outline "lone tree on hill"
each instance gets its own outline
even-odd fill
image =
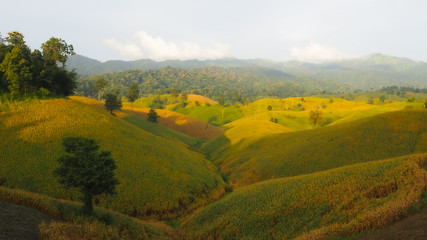
[[[146,115],[148,116],[147,120],[154,123],[157,123],[159,117],[156,111],[154,110],[156,109],[150,108],[149,113]]]
[[[95,83],[95,87],[98,91],[98,101],[100,101],[102,95],[105,88],[106,88],[107,84],[105,79],[103,78],[99,78],[97,79],[96,79]]]
[[[114,115],[113,112],[114,110],[118,110],[121,109],[122,105],[122,104],[117,95],[113,94],[107,94],[106,97],[105,104],[105,108],[106,108],[108,112],[109,110],[111,114]]]
[[[103,193],[108,194],[116,194],[115,186],[120,183],[115,177],[113,172],[117,167],[111,155],[111,152],[106,151],[98,152],[99,146],[97,142],[93,139],[78,137],[63,138],[63,144],[66,154],[59,158],[58,161],[61,165],[53,173],[59,177],[58,182],[62,184],[67,188],[74,187],[81,188],[81,191],[84,195],[84,200],[83,213],[89,215],[93,214],[93,204],[92,199],[94,195],[98,195]]]
[[[315,127],[320,125],[322,120],[322,112],[318,109],[320,108],[315,108],[317,109],[312,109],[309,113],[309,120],[311,124]]]
[[[138,83],[133,82],[129,87],[127,97],[129,102],[131,102],[132,106],[132,112],[133,110],[133,102],[138,98],[139,94],[139,88],[137,84]]]

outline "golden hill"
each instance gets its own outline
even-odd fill
[[[94,138],[98,140],[102,150],[111,151],[118,167],[116,174],[120,182],[117,188],[117,195],[111,197],[99,196],[95,201],[98,206],[114,209],[126,214],[131,214],[144,218],[172,218],[186,213],[204,204],[211,199],[219,198],[224,192],[225,184],[213,164],[205,160],[201,154],[188,150],[186,144],[157,136],[138,128],[91,105],[71,99],[52,99],[17,104],[11,111],[0,113],[0,145],[5,147],[0,147],[0,179],[5,179],[7,186],[67,199],[79,199],[80,193],[76,190],[66,190],[58,184],[52,172],[59,165],[55,160],[64,153],[61,145],[63,137],[78,136]]]
[[[377,116],[311,130],[283,133],[266,136],[259,135],[258,139],[254,140],[243,148],[233,148],[232,143],[241,136],[245,136],[249,128],[242,128],[238,133],[228,134],[232,129],[215,139],[203,145],[203,150],[213,157],[214,162],[220,166],[222,172],[228,175],[231,184],[243,185],[274,178],[292,176],[330,169],[346,165],[410,154],[427,151],[427,141],[426,137],[427,123],[425,110],[405,110],[394,112],[385,113]]]

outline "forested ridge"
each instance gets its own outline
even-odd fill
[[[334,93],[348,91],[354,89],[348,86],[331,81],[321,81],[308,77],[297,77],[277,70],[258,67],[250,68],[239,68],[207,67],[192,69],[188,69],[165,67],[166,68],[148,70],[144,71],[140,70],[130,70],[117,73],[110,73],[94,75],[80,78],[78,87],[76,92],[78,95],[91,96],[93,97],[97,91],[95,83],[97,79],[105,79],[107,83],[107,93],[119,88],[124,96],[125,91],[132,82],[136,82],[141,89],[143,94],[158,94],[169,93],[172,91],[200,94],[218,100],[220,96],[224,97],[226,101],[230,103],[250,101],[262,97],[276,97],[280,98],[311,95],[322,93]]]

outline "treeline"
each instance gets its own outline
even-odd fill
[[[389,86],[387,87],[383,87],[380,91],[380,92],[384,92],[391,95],[395,95],[399,96],[404,97],[407,92],[420,93],[427,93],[427,89],[426,88],[422,88],[408,87]]]
[[[186,69],[166,67],[166,68],[145,71],[139,70],[134,70],[124,71],[117,73],[112,73],[93,75],[88,77],[80,78],[77,90],[77,94],[91,97],[95,97],[98,92],[96,81],[103,78],[107,84],[106,92],[112,92],[120,88],[121,95],[125,95],[130,84],[134,82],[138,84],[141,93],[146,94],[163,94],[175,91],[187,93],[200,94],[214,99],[225,98],[225,101],[230,103],[241,102],[252,100],[262,97],[275,97],[280,98],[312,95],[326,92],[331,93],[339,89],[343,91],[348,87],[338,83],[329,81],[318,81],[314,79],[306,77],[296,77],[280,71],[262,68],[236,68],[206,67],[194,69]]]
[[[68,55],[74,54],[73,46],[68,44],[62,39],[52,37],[41,46],[41,51],[36,49],[32,51],[25,43],[23,34],[15,31],[8,33],[8,36],[3,39],[0,34],[0,94],[9,94],[11,99],[29,94],[34,95],[38,95],[43,97],[51,95],[54,96],[67,96],[72,94],[77,85],[76,81],[77,75],[72,71],[66,70],[65,65]]]

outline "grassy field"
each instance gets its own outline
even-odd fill
[[[174,111],[181,113],[186,115],[200,120],[211,124],[217,126],[223,125],[231,122],[243,117],[240,107],[235,105],[226,106],[222,107],[221,105],[217,104],[216,105],[195,107],[186,107],[184,108],[180,107],[175,109]]]
[[[64,190],[57,182],[52,172],[58,165],[56,159],[64,153],[61,143],[64,137],[77,136],[96,138],[99,142],[101,149],[111,151],[118,167],[116,174],[120,182],[117,188],[118,195],[114,196],[102,196],[96,197],[95,202],[98,206],[114,209],[126,214],[130,214],[143,218],[168,219],[183,215],[222,195],[226,185],[217,171],[217,167],[205,160],[203,155],[189,150],[185,143],[157,136],[143,130],[91,105],[72,99],[54,99],[13,104],[5,111],[0,114],[0,146],[9,146],[0,148],[0,179],[4,179],[7,186],[17,188],[61,198],[77,200],[81,197],[78,190]]]
[[[245,118],[257,120],[264,120],[277,119],[278,123],[296,131],[311,129],[313,128],[309,121],[309,111],[318,108],[322,113],[322,126],[347,122],[381,114],[387,112],[402,110],[407,108],[422,109],[423,101],[411,102],[404,101],[402,102],[387,102],[373,105],[369,104],[365,101],[361,102],[350,101],[338,98],[305,97],[303,98],[269,99],[262,99],[254,102],[242,108],[242,112]],[[272,109],[269,111],[267,106],[271,106]]]
[[[385,113],[377,116],[310,130],[282,133],[265,136],[259,135],[259,139],[252,139],[250,144],[239,147],[232,143],[243,137],[250,138],[251,132],[245,128],[228,130],[221,136],[204,144],[202,149],[212,156],[212,160],[220,167],[222,172],[229,175],[230,184],[243,185],[274,178],[293,176],[325,170],[356,163],[405,155],[420,152],[427,152],[427,119],[425,110],[404,110]],[[232,134],[228,134],[228,131],[236,131]]]
[[[359,164],[311,174],[267,181],[240,188],[225,197],[196,213],[184,223],[183,227],[187,234],[187,239],[329,239],[352,235],[382,227],[400,218],[405,216],[408,208],[419,201],[426,186],[426,171],[420,166],[426,163],[427,155],[425,154]]]
[[[253,143],[264,137],[271,136],[275,134],[290,132],[294,131],[274,122],[263,120],[254,120],[247,118],[242,118],[225,125],[223,126],[226,130],[222,135],[209,142],[202,145],[201,149],[203,152],[210,153],[209,157],[212,159],[217,159],[220,157],[224,158],[235,152],[245,149]]]

